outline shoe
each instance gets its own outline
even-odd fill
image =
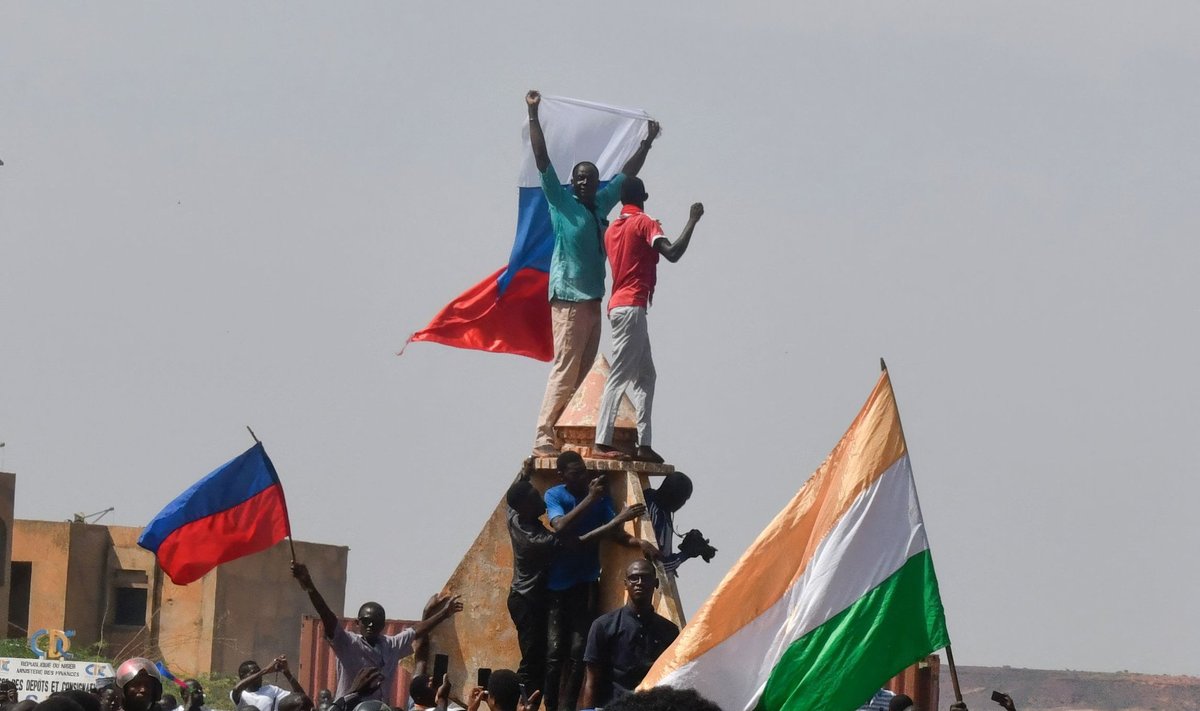
[[[532,456],[536,458],[549,458],[556,457],[561,453],[554,445],[538,445],[532,451]]]
[[[661,464],[665,463],[665,459],[648,446],[639,446],[633,458],[637,461],[656,464]]]
[[[619,449],[602,445],[596,445],[592,451],[590,457],[596,459],[608,460],[627,461],[633,458],[630,454]]]

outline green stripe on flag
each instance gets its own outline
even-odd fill
[[[893,676],[911,664],[950,644],[930,552],[926,550],[909,558],[899,570],[849,607],[790,645],[771,673],[755,711],[850,711],[857,708]]]

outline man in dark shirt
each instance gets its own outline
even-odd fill
[[[548,610],[546,585],[547,571],[559,551],[593,543],[597,539],[610,534],[625,522],[641,516],[646,509],[640,504],[628,507],[610,521],[578,537],[569,532],[549,531],[539,519],[547,510],[542,496],[530,482],[533,459],[527,460],[521,478],[510,487],[506,495],[508,507],[507,523],[514,556],[513,575],[507,605],[517,632],[521,661],[517,671],[528,695],[543,689],[546,679],[545,659],[546,655]]]
[[[590,629],[585,653],[586,673],[578,704],[578,709],[590,709],[607,705],[610,701],[634,690],[641,682],[654,662],[679,634],[679,628],[653,610],[653,594],[659,583],[653,565],[647,560],[636,560],[626,569],[625,586],[629,599],[627,604],[596,619]]]

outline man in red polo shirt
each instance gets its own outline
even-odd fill
[[[643,212],[645,201],[648,197],[642,179],[628,176],[620,188],[621,214],[608,228],[605,235],[605,244],[614,284],[608,305],[613,343],[613,358],[610,374],[604,391],[597,423],[594,457],[610,459],[626,459],[628,454],[611,446],[616,415],[621,396],[628,387],[637,415],[638,444],[634,459],[661,464],[664,460],[651,448],[651,413],[656,374],[652,358],[647,325],[647,310],[652,301],[660,254],[674,264],[687,250],[695,226],[703,214],[703,205],[697,202],[691,206],[689,219],[678,239],[672,242],[665,237],[660,223]]]

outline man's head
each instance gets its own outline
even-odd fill
[[[0,703],[15,703],[18,701],[17,686],[12,680],[5,679],[0,681]]]
[[[100,703],[96,697],[81,689],[72,689],[58,692],[54,696],[63,696],[73,701],[84,711],[102,711]]]
[[[656,492],[656,501],[659,506],[666,511],[673,513],[679,510],[689,499],[693,491],[692,481],[686,474],[677,471],[666,475]]]
[[[176,697],[170,694],[164,694],[160,701],[160,707],[165,710],[169,711],[176,708],[178,704]]]
[[[568,490],[577,497],[587,495],[587,486],[591,476],[583,462],[581,455],[575,451],[566,451],[559,455],[556,462],[556,468]]]
[[[197,708],[203,706],[205,699],[204,691],[203,687],[199,681],[193,678],[190,678],[185,680],[182,690],[183,697],[189,708]]]
[[[117,688],[111,686],[100,689],[97,694],[101,704],[103,711],[117,711],[121,708],[120,703],[120,693]]]
[[[697,711],[722,711],[721,708],[692,689],[677,689],[666,686],[660,686],[648,690],[622,696],[605,707],[605,711]]]
[[[516,711],[522,696],[522,688],[520,678],[514,671],[506,669],[497,669],[492,672],[489,678],[487,688],[489,706],[495,711]]]
[[[254,660],[247,660],[240,664],[238,668],[238,676],[239,680],[245,679],[260,672],[262,667]],[[246,687],[246,690],[253,692],[259,690],[262,685],[261,677]]]
[[[409,687],[409,693],[415,703],[423,707],[431,708],[436,706],[436,691],[433,685],[429,674],[418,674],[413,677]]]
[[[134,657],[121,663],[116,671],[116,682],[121,691],[120,697],[121,707],[125,711],[148,711],[161,697],[163,689],[158,670],[149,659]]]
[[[889,711],[915,711],[914,702],[908,695],[902,694],[897,694],[890,699],[888,707]]]
[[[332,691],[326,688],[322,688],[319,693],[318,698],[319,703],[323,704],[328,703],[332,703],[333,700]]]
[[[276,707],[278,711],[308,711],[313,705],[311,700],[304,694],[296,692],[291,692],[279,699]]]
[[[544,501],[538,491],[530,482],[522,480],[511,485],[506,494],[506,502],[520,517],[530,519],[540,517],[546,510]]]
[[[659,585],[654,566],[648,560],[638,559],[628,565],[624,582],[631,603],[635,608],[646,609],[652,607],[654,591]]]
[[[363,604],[358,611],[357,620],[359,631],[365,641],[373,645],[382,634],[386,621],[384,608],[377,602],[370,601]]]
[[[634,205],[640,208],[643,207],[645,202],[648,198],[648,194],[645,189],[644,182],[639,178],[635,176],[631,177],[627,176],[621,185],[620,192],[620,199],[623,204],[628,205]]]
[[[574,192],[582,204],[590,208],[594,206],[599,180],[599,171],[593,163],[585,161],[577,164],[573,169],[571,180]]]

